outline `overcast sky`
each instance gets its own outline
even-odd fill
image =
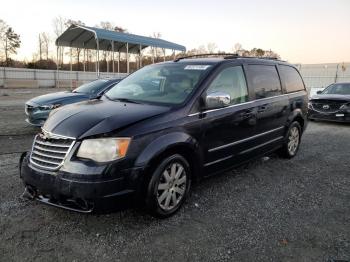
[[[149,36],[154,32],[161,32],[163,39],[184,45],[188,50],[210,42],[215,42],[220,50],[231,51],[235,43],[240,42],[245,49],[256,47],[266,49],[271,49],[281,55],[282,59],[295,63],[350,62],[350,0],[295,0],[291,1],[283,0],[246,0],[242,1],[228,0],[197,0],[149,1],[82,0],[38,0],[34,1],[24,0],[6,0],[1,3],[0,18],[4,20],[21,36],[22,44],[18,54],[19,59],[25,57],[30,60],[33,52],[37,52],[38,33],[43,32],[49,32],[53,38],[53,18],[60,16],[82,21],[87,25],[93,26],[102,21],[108,21],[128,29],[132,33]]]

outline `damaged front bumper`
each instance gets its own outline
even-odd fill
[[[128,205],[130,197],[135,194],[136,185],[139,180],[138,170],[132,169],[120,171],[120,174],[116,177],[111,174],[96,174],[95,176],[85,175],[73,175],[62,171],[52,172],[48,172],[32,167],[29,161],[29,153],[24,153],[20,159],[20,176],[25,186],[25,191],[23,195],[28,198],[37,200],[45,204],[77,212],[86,213],[118,209],[122,209]]]

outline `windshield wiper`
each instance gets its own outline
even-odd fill
[[[125,102],[139,104],[141,103],[134,100],[126,98],[116,98],[112,99],[108,97],[109,99],[113,101]]]

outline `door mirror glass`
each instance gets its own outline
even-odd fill
[[[317,91],[317,94],[322,94],[322,91],[318,90],[320,91]]]
[[[231,101],[231,98],[229,94],[225,92],[221,91],[218,91],[214,92],[207,94],[205,101],[206,107],[206,109],[212,109],[224,107],[229,106]]]

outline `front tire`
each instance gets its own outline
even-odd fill
[[[287,158],[289,159],[294,157],[297,153],[299,149],[301,138],[302,133],[301,131],[302,129],[300,125],[297,121],[294,121],[290,126],[287,133],[285,141],[282,147],[279,152],[282,157]]]
[[[176,213],[184,202],[189,192],[191,184],[191,170],[188,161],[182,156],[178,154],[174,154],[163,159],[159,165],[155,169],[148,185],[147,191],[146,202],[147,208],[152,215],[161,218],[166,218]]]

